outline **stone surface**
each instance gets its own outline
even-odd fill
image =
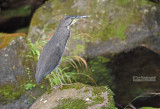
[[[17,37],[18,38],[12,40],[9,44],[10,45],[5,47],[1,49],[0,50],[0,57],[1,55],[0,62],[0,85],[6,82],[11,82],[9,83],[17,82],[16,76],[17,77],[19,75],[23,75],[23,76],[27,74],[25,71],[25,66],[23,66],[23,62],[22,62],[23,60],[21,56],[20,58],[20,53],[23,52],[27,52],[28,50],[28,48],[26,42],[23,37],[24,36],[21,36]],[[12,37],[12,36],[13,35],[9,36]]]
[[[114,103],[111,99],[109,100],[110,96],[113,100],[111,93],[107,88],[108,87],[102,87],[104,86],[98,87],[88,86],[80,83],[76,83],[68,86],[64,86],[61,88],[56,87],[49,93],[44,94],[44,95],[37,99],[35,103],[29,108],[32,109],[57,109],[61,108],[65,109],[70,108],[77,108],[78,106],[78,109],[90,109],[105,108],[110,107],[108,108],[117,109],[114,107]]]

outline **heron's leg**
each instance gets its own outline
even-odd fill
[[[58,71],[58,66],[56,69],[56,72],[61,83],[61,86],[66,85],[72,85],[70,84],[63,84],[63,83],[60,78]]]
[[[56,69],[56,72],[61,83],[62,86],[63,84],[63,83],[60,78],[58,71],[58,66]]]

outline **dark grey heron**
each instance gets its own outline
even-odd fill
[[[49,74],[55,69],[59,79],[61,83],[62,84],[63,84],[59,76],[58,71],[58,66],[62,57],[64,51],[67,43],[67,41],[70,36],[70,29],[69,31],[70,26],[80,19],[83,18],[90,17],[88,16],[69,16],[65,18],[61,21],[61,22],[53,36],[49,41],[44,47],[41,53],[36,67],[36,71],[35,78],[37,83],[40,83],[45,76]]]

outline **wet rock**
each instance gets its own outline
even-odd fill
[[[113,101],[112,94],[107,87],[102,86],[100,87],[93,87],[79,83],[76,83],[71,85],[65,86],[64,86],[61,88],[56,87],[49,93],[44,94],[44,95],[37,99],[35,103],[29,108],[32,109],[45,109],[45,108],[50,109],[54,109],[65,108],[63,109],[70,108],[76,108],[77,106],[81,109],[90,109],[105,108],[116,109],[116,108]]]

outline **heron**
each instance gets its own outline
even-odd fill
[[[79,16],[75,15],[73,16],[68,16],[63,19],[58,27],[55,32],[51,39],[47,42],[45,46],[44,46],[39,58],[38,62],[36,66],[36,71],[35,78],[37,83],[39,84],[42,80],[43,78],[49,74],[54,70],[55,70],[60,81],[61,85],[63,85],[62,80],[60,78],[58,71],[58,66],[60,62],[66,46],[68,40],[70,36],[70,26],[72,25],[82,18],[90,17],[88,16]]]

